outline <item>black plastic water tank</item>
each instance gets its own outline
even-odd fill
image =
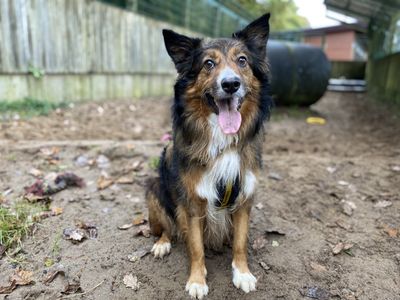
[[[271,89],[277,105],[290,105],[307,106],[313,104],[321,98],[326,90],[329,81],[331,69],[331,65],[323,51],[319,48],[306,44],[273,40],[269,40],[267,47],[267,56],[269,60],[271,75]]]

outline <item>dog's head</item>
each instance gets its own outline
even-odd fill
[[[246,100],[248,96],[259,92],[260,83],[266,71],[266,46],[269,33],[269,13],[251,23],[242,30],[233,34],[232,38],[216,39],[204,39],[192,38],[178,34],[170,30],[163,30],[164,39],[167,51],[176,66],[180,79],[184,79],[188,84],[186,88],[186,97],[207,104],[199,107],[208,109],[208,113],[214,113],[218,115],[218,122],[224,134],[234,134],[238,132],[242,122],[241,107],[247,105]]]

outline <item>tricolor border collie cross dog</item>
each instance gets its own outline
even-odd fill
[[[264,137],[263,123],[268,118],[271,105],[266,57],[266,46],[269,33],[269,13],[252,22],[242,30],[233,34],[232,38],[210,39],[189,38],[169,30],[163,31],[166,48],[178,71],[178,77],[175,87],[175,97],[172,109],[173,119],[173,140],[163,151],[160,162],[159,177],[150,180],[146,196],[149,209],[149,220],[152,234],[160,237],[152,249],[153,256],[161,258],[170,252],[172,239],[176,233],[185,240],[190,258],[190,274],[185,288],[192,297],[200,299],[208,294],[204,250],[204,246],[219,248],[233,237],[233,284],[247,293],[256,289],[256,280],[248,268],[247,257],[247,238],[250,212],[255,190],[257,176],[261,168],[261,156]]]

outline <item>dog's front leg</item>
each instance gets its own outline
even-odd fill
[[[204,207],[198,207],[197,209],[193,210],[188,219],[188,231],[186,236],[187,246],[190,257],[190,275],[188,281],[186,285],[186,291],[194,298],[201,299],[208,294],[208,287],[206,283],[206,275],[207,273],[205,265],[204,246],[203,239],[205,210]]]
[[[233,273],[233,282],[236,287],[241,289],[247,293],[256,289],[256,285],[257,279],[253,276],[249,270],[247,260],[247,238],[249,222],[250,207],[250,203],[246,202],[245,204],[238,208],[238,210],[233,213],[233,225],[234,229],[233,252],[233,259],[232,263]]]

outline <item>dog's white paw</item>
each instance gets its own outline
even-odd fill
[[[152,252],[155,258],[163,258],[164,256],[169,254],[171,249],[171,243],[167,242],[162,243],[156,242],[153,246],[151,250],[151,254]]]
[[[187,282],[185,290],[187,291],[192,298],[197,299],[201,299],[208,294],[208,288],[207,284],[192,283],[188,282]]]
[[[236,288],[240,288],[241,289],[246,293],[256,290],[256,285],[257,279],[249,272],[243,273],[238,270],[235,266],[236,265],[232,264],[233,272],[233,282]]]

